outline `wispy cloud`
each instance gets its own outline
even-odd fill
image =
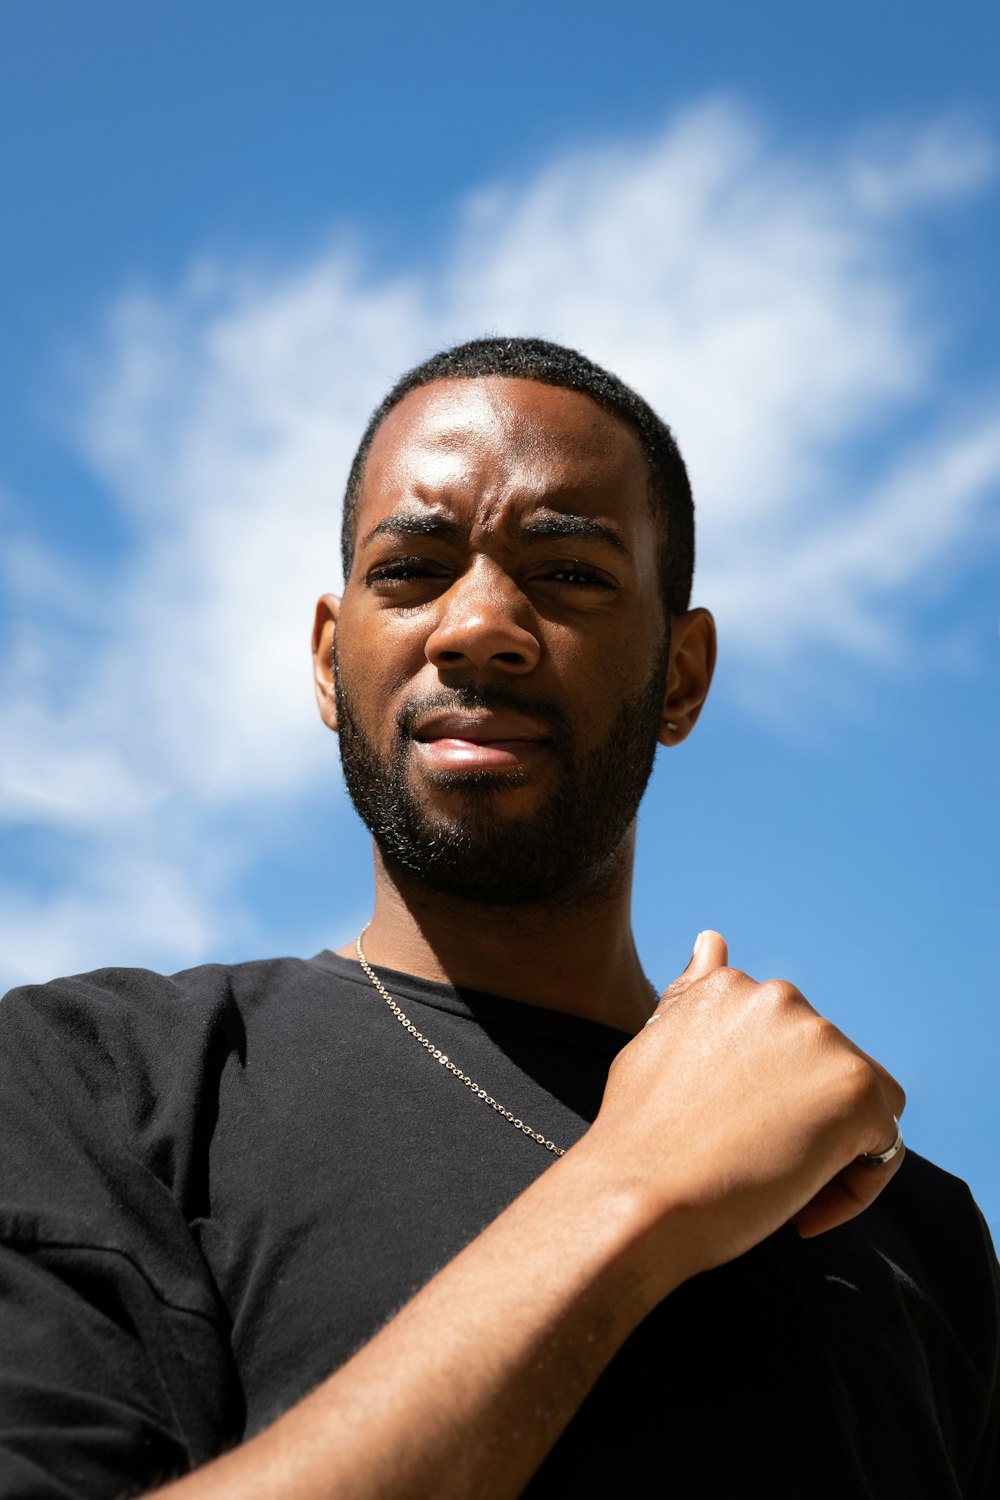
[[[374,277],[346,234],[308,262],[279,267],[199,261],[175,291],[129,291],[108,313],[103,338],[85,353],[86,382],[72,420],[80,455],[119,512],[131,540],[126,568],[74,589],[72,562],[20,546],[15,565],[60,575],[73,623],[72,671],[51,677],[53,617],[16,619],[4,661],[0,817],[89,839],[95,877],[49,882],[46,896],[5,901],[0,936],[14,970],[43,974],[121,954],[119,938],[137,931],[160,962],[200,956],[233,919],[224,870],[193,880],[205,820],[245,814],[263,799],[298,801],[329,765],[330,749],[313,720],[305,646],[313,598],[337,584],[338,495],[366,414],[398,371],[446,342],[486,331],[539,332],[574,344],[628,378],[672,422],[690,462],[700,509],[699,598],[718,612],[746,694],[761,696],[816,644],[889,666],[905,655],[920,628],[920,581],[932,565],[959,580],[1000,477],[1000,406],[981,390],[945,404],[936,385],[947,318],[926,300],[932,280],[921,263],[916,225],[987,182],[994,161],[989,141],[951,124],[863,135],[827,155],[777,146],[751,114],[719,101],[680,115],[657,137],[560,154],[528,181],[483,186],[458,210],[450,244],[437,267]]]

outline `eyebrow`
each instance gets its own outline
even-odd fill
[[[618,532],[611,527],[588,516],[559,512],[548,512],[528,517],[519,528],[520,534],[528,540],[541,540],[561,538],[580,538],[603,542],[626,554],[628,550]],[[404,512],[386,517],[375,525],[363,538],[361,545],[365,546],[380,537],[429,537],[449,542],[459,542],[464,534],[464,529],[456,520],[431,512],[426,513]]]
[[[364,546],[382,536],[403,537],[429,537],[454,542],[461,539],[462,529],[456,521],[432,512],[425,513],[405,512],[386,517],[375,525],[362,539],[361,545]]]
[[[603,542],[624,553],[628,550],[618,532],[611,527],[590,517],[562,512],[548,512],[529,517],[520,529],[523,535],[531,539],[543,539],[564,537],[589,539]]]

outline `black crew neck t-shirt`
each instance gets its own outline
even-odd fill
[[[0,1495],[6,1500],[97,1500],[138,1492],[200,1464],[268,1425],[352,1355],[426,1282],[552,1163],[552,1155],[488,1107],[406,1033],[357,964],[326,952],[315,958],[200,967],[170,977],[116,968],[12,992],[0,1005]],[[808,1242],[787,1227],[732,1264],[688,1281],[657,1308],[622,1347],[524,1493],[529,1497],[628,1494],[902,1500],[997,1499],[1000,1416],[997,1265],[983,1221],[963,1184],[911,1153],[875,1206],[851,1224]],[[597,1114],[610,1061],[629,1038],[609,1026],[380,969],[390,993],[432,1045],[527,1125],[568,1149]]]

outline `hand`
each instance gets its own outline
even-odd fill
[[[719,933],[702,933],[687,970],[665,991],[652,1022],[621,1052],[612,1067],[600,1113],[585,1141],[637,1187],[648,1204],[653,1255],[681,1256],[683,1274],[692,1275],[736,1257],[790,1220],[804,1236],[816,1235],[847,1221],[872,1203],[901,1165],[903,1151],[882,1167],[857,1161],[862,1154],[883,1152],[891,1145],[906,1098],[890,1074],[814,1011],[797,989],[782,980],[760,984],[727,965],[727,947]]]

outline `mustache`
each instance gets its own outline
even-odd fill
[[[429,694],[406,703],[397,716],[397,730],[403,736],[411,739],[416,722],[432,714],[476,710],[487,712],[507,710],[529,716],[550,730],[554,739],[563,736],[568,728],[567,718],[561,707],[551,699],[529,698],[500,686],[476,686],[468,685]]]

